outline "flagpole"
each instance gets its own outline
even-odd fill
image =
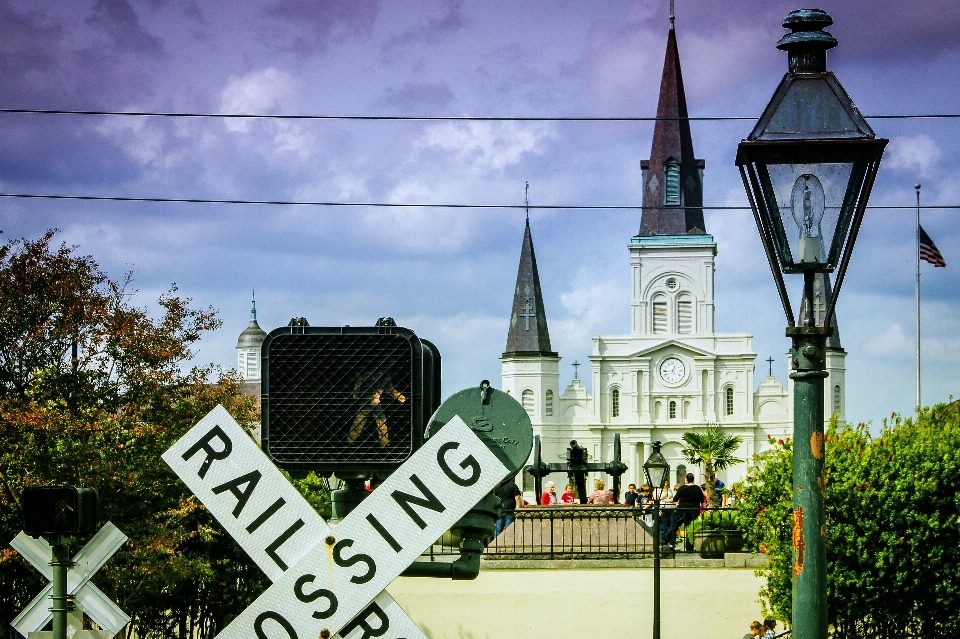
[[[916,354],[916,404],[917,408],[921,407],[921,340],[920,291],[920,192],[921,184],[915,184],[916,196],[916,293],[916,342],[915,346]]]

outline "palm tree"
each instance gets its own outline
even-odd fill
[[[742,441],[742,437],[728,435],[723,428],[715,424],[705,424],[693,431],[685,433],[682,438],[687,446],[680,451],[689,463],[699,465],[703,463],[708,503],[714,505],[716,497],[716,472],[744,461],[733,456]]]

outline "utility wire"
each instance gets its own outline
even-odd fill
[[[279,114],[248,114],[193,112],[133,111],[51,109],[0,108],[0,113],[20,114],[70,115],[121,116],[148,117],[193,118],[250,119],[376,121],[480,121],[503,122],[513,121],[524,122],[603,122],[607,121],[620,122],[671,121],[683,120],[692,121],[756,121],[758,117],[736,116],[703,116],[673,117],[639,116],[440,116],[339,115]],[[938,114],[888,114],[863,116],[868,119],[960,119],[960,113],[940,113]]]
[[[655,210],[667,208],[678,209],[723,210],[750,210],[750,206],[697,206],[677,207],[626,205],[557,205],[429,203],[353,202],[326,201],[264,200],[185,198],[76,195],[58,194],[0,193],[0,198],[67,200],[126,202],[204,204],[262,205],[332,207],[357,208],[363,207],[378,208],[424,208],[447,209],[529,209],[552,210]],[[884,210],[915,209],[915,205],[868,205],[867,208]],[[922,209],[960,209],[959,205],[924,205]]]

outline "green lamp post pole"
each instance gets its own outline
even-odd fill
[[[660,451],[661,443],[656,440],[652,445],[652,452],[643,466],[647,484],[651,489],[653,495],[654,531],[653,537],[654,547],[653,586],[653,639],[660,639],[661,635],[660,630],[660,563],[661,559],[660,538],[660,505],[663,488],[669,477],[670,467]]]
[[[736,160],[788,322],[787,335],[792,340],[790,377],[794,382],[794,455],[792,535],[793,557],[793,611],[792,634],[793,639],[826,639],[828,621],[824,457],[824,387],[827,341],[833,332],[834,309],[887,139],[877,138],[834,75],[826,69],[827,50],[836,46],[838,41],[824,29],[832,24],[831,17],[818,8],[792,11],[782,23],[793,31],[778,42],[777,47],[788,52],[789,68],[751,134],[738,147]],[[804,284],[799,320],[794,317],[782,275],[802,273]],[[832,293],[828,275],[836,270]]]

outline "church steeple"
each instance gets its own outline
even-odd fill
[[[641,162],[644,186],[642,202],[644,207],[639,236],[696,234],[705,232],[703,210],[702,172],[705,161],[695,159],[683,84],[673,16],[671,11],[671,26],[669,30],[657,112],[658,119],[655,124],[650,160]]]
[[[557,356],[551,349],[547,323],[528,216],[527,215],[507,341],[504,355]]]

